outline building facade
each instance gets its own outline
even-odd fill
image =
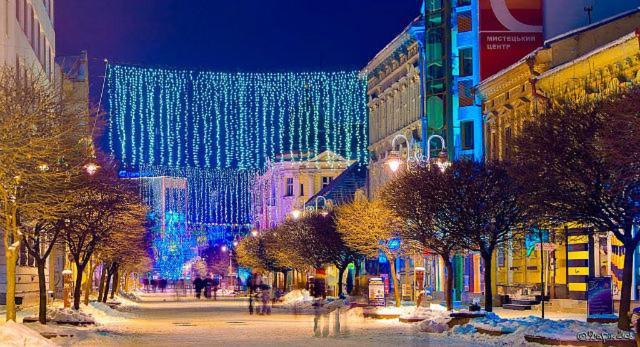
[[[279,155],[272,161],[268,162],[265,172],[255,179],[253,190],[254,202],[252,206],[252,216],[254,227],[258,230],[266,230],[276,226],[293,216],[292,213],[301,213],[306,208],[315,208],[315,206],[308,206],[307,201],[330,183],[356,161],[346,159],[330,150],[326,150],[318,154],[312,152],[300,153],[290,153]],[[325,201],[319,201],[321,205]]]
[[[422,139],[421,109],[420,100],[421,90],[419,71],[419,45],[410,32],[413,26],[419,25],[419,21],[415,20],[374,57],[363,70],[363,74],[367,74],[367,87],[369,114],[369,141],[368,148],[370,153],[368,183],[368,193],[370,198],[377,196],[383,186],[392,176],[392,172],[385,166],[385,159],[392,149],[391,144],[394,136],[401,134],[419,144]],[[404,148],[405,156],[407,144],[402,142]]]
[[[8,0],[0,3],[0,52],[0,65],[10,66],[24,74],[26,69],[37,68],[46,73],[52,81],[55,71],[55,41],[54,18],[54,0]]]
[[[522,129],[523,123],[539,114],[547,101],[555,98],[568,97],[578,101],[598,98],[640,81],[640,42],[637,29],[640,25],[640,10],[634,10],[547,40],[544,45],[511,66],[483,81],[477,88],[484,99],[483,110],[485,121],[485,137],[486,158],[492,160],[508,160],[511,156],[512,140]],[[612,276],[614,280],[614,294],[619,295],[623,259],[620,244],[611,233],[589,234],[578,225],[569,225],[558,230],[549,230],[550,240],[554,245],[553,250],[542,251],[535,249],[528,251],[524,240],[515,241],[497,251],[494,272],[496,276],[497,293],[517,295],[540,291],[539,282],[542,268],[549,287],[544,290],[554,298],[585,299],[587,275]],[[544,255],[545,263],[541,263],[541,252],[549,253]],[[632,293],[634,299],[638,298],[637,288]],[[633,288],[638,287],[635,273]]]

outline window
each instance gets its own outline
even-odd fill
[[[460,107],[473,106],[474,104],[474,96],[472,90],[472,81],[462,81],[458,83],[458,93],[459,105]]]
[[[471,0],[458,0],[457,3],[458,6],[467,6],[471,5]]]
[[[459,51],[459,76],[469,76],[473,75],[473,59],[472,50],[471,46],[466,48],[461,48]]]
[[[462,121],[461,124],[461,146],[463,150],[469,150],[474,148],[474,121]]]
[[[333,181],[333,177],[329,177],[326,176],[322,177],[322,188],[326,187],[327,186]]]
[[[465,12],[460,12],[457,16],[458,33],[459,32],[468,32],[472,30],[472,18],[471,11],[463,11]]]
[[[300,186],[300,196],[304,196],[305,195],[304,188],[304,184],[301,183]]]
[[[286,192],[285,196],[293,196],[293,178],[286,178]]]

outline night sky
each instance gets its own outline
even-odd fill
[[[419,14],[421,0],[167,0],[59,0],[55,3],[57,55],[74,55],[83,50],[87,50],[91,64],[92,95],[96,96],[103,72],[103,59],[108,58],[111,62],[156,67],[169,67],[223,71],[308,71],[359,70],[412,20]]]

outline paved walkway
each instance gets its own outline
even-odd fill
[[[431,345],[466,346],[469,342],[446,340],[416,332],[413,325],[400,323],[396,320],[374,320],[355,317],[343,311],[341,315],[333,313],[328,316],[294,315],[276,308],[270,316],[249,315],[246,299],[234,299],[226,298],[216,301],[183,301],[179,302],[161,301],[143,302],[131,311],[134,317],[114,319],[97,328],[90,328],[79,331],[74,339],[59,339],[55,342],[65,345],[96,346],[288,346],[378,346],[382,345],[401,346],[427,346]],[[319,329],[314,331],[315,319],[318,319]]]

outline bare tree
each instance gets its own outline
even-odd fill
[[[439,168],[419,167],[414,170],[405,172],[385,186],[382,196],[387,203],[403,221],[402,230],[403,240],[416,248],[427,249],[441,257],[445,266],[445,300],[448,311],[453,309],[453,271],[452,256],[457,252],[463,249],[458,230],[453,228],[450,223],[451,214],[444,208],[450,199],[452,185],[447,174],[443,173]]]
[[[64,217],[69,221],[64,231],[63,237],[74,262],[78,273],[74,289],[74,309],[79,309],[82,286],[82,275],[92,256],[98,247],[113,240],[113,235],[119,231],[126,232],[133,223],[143,223],[144,221],[138,213],[141,202],[135,182],[117,178],[115,163],[107,159],[100,160],[101,168],[92,176],[85,178],[82,188],[74,196],[74,202],[72,207]]]
[[[527,202],[536,213],[550,221],[560,223],[577,222],[598,232],[611,232],[623,243],[625,251],[618,327],[628,329],[630,325],[629,317],[634,254],[640,240],[640,233],[633,233],[633,226],[640,224],[640,128],[640,89],[635,87],[625,91],[594,102],[579,103],[563,100],[545,110],[543,114],[525,124],[522,133],[515,141],[515,160],[514,173],[527,189],[525,196]]]
[[[322,213],[309,213],[299,220],[292,220],[283,224],[287,236],[284,239],[284,248],[289,250],[289,255],[301,259],[305,259],[313,266],[317,268],[329,263],[335,265],[338,270],[338,295],[342,294],[343,275],[349,264],[357,260],[359,253],[344,242],[341,235],[337,230],[334,211]]]
[[[91,145],[86,136],[87,114],[70,105],[70,100],[58,83],[49,80],[47,75],[34,67],[26,75],[17,73],[13,68],[3,67],[0,71],[0,215],[4,220],[2,227],[7,271],[6,315],[8,320],[15,320],[15,272],[19,249],[23,240],[32,240],[44,246],[50,246],[55,240],[56,234],[47,235],[51,228],[44,226],[57,218],[64,209],[68,198],[68,182],[79,173],[82,156]],[[38,252],[39,272],[47,254]],[[45,308],[42,304],[45,293],[41,295],[40,319],[43,323],[42,313]],[[35,232],[25,238],[24,232]],[[35,251],[33,244],[28,244],[30,250]],[[40,291],[44,290],[41,282]]]

